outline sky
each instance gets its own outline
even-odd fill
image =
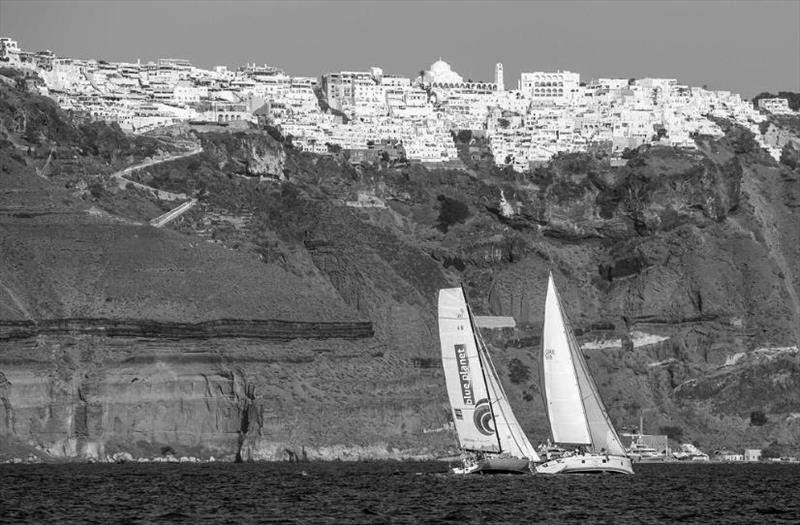
[[[506,88],[516,87],[520,71],[568,70],[580,73],[583,81],[601,77],[667,77],[688,85],[731,90],[749,98],[763,91],[800,91],[800,0],[591,1],[573,0],[551,1],[361,0],[355,1],[157,0],[0,0],[0,35],[16,39],[24,50],[50,49],[58,55],[114,61],[154,60],[161,57],[188,58],[197,66],[267,64],[281,67],[290,75],[318,76],[327,72],[382,66],[384,72],[414,77],[440,57],[466,79],[493,81],[494,63],[503,62]]]

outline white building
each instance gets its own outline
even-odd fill
[[[789,107],[787,98],[763,98],[758,100],[758,107],[773,114],[790,114],[794,113]]]
[[[208,98],[208,88],[204,86],[198,86],[191,82],[187,81],[180,81],[173,87],[172,100],[178,104],[194,104],[199,103],[201,98]]]
[[[574,100],[577,96],[579,91],[580,75],[569,71],[559,71],[557,72],[544,72],[522,73],[519,85],[520,91],[532,99],[534,103],[562,103]]]
[[[744,461],[749,462],[756,462],[760,460],[762,455],[762,449],[745,449],[744,454]]]
[[[0,64],[11,66],[19,66],[20,62],[20,49],[16,40],[8,38],[0,38]]]

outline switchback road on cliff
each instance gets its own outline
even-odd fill
[[[191,150],[177,154],[155,159],[151,159],[142,163],[128,167],[112,174],[111,177],[116,179],[120,188],[124,189],[131,185],[139,189],[150,192],[159,199],[172,201],[177,200],[187,200],[185,202],[164,214],[151,220],[150,224],[156,228],[160,228],[179,217],[184,213],[190,209],[197,203],[197,199],[189,198],[186,194],[169,192],[127,179],[125,176],[139,170],[157,165],[163,163],[181,159],[187,157],[198,154],[202,152],[202,147],[198,146]]]
[[[153,193],[156,197],[162,200],[185,200],[189,197],[182,193],[175,193],[162,190],[140,183],[125,178],[125,176],[137,171],[163,163],[181,159],[198,154],[202,152],[202,147],[198,146],[191,150],[177,154],[150,160],[134,165],[110,174],[112,178],[116,179],[120,188],[125,189],[129,184],[137,188]]]

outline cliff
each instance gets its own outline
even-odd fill
[[[517,416],[534,442],[547,438],[536,363],[547,271],[552,270],[616,428],[635,427],[643,414],[648,432],[669,432],[672,438],[697,442],[704,448],[800,444],[797,343],[800,338],[800,189],[795,165],[775,163],[745,131],[730,126],[724,139],[698,138],[698,151],[643,147],[624,167],[614,168],[592,155],[563,155],[529,175],[512,174],[482,164],[467,171],[384,165],[350,167],[336,159],[297,152],[255,130],[239,135],[188,129],[178,138],[203,146],[202,154],[138,171],[138,182],[200,198],[199,204],[164,231],[143,224],[168,204],[80,169],[99,163],[92,150],[51,158],[44,176],[38,176],[49,156],[28,154],[25,132],[5,125],[0,182],[0,434],[8,451],[25,445],[58,457],[99,457],[124,450],[138,456],[156,456],[168,449],[189,456],[276,460],[305,449],[309,457],[419,457],[456,452],[440,364],[435,307],[437,288],[464,283],[477,314],[514,316],[518,328],[484,331]],[[163,149],[180,147],[172,135],[146,138]],[[58,126],[75,126],[56,110]],[[48,147],[65,150],[56,139]]]

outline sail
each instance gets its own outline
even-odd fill
[[[485,344],[480,335],[480,331],[476,329],[477,338],[485,372],[486,380],[495,420],[496,429],[503,452],[515,457],[527,458],[534,462],[539,462],[540,458],[516,419]]]
[[[559,299],[550,274],[545,305],[545,314],[542,341],[542,372],[544,387],[545,404],[554,442],[558,443],[590,445],[591,440],[572,353]]]
[[[617,455],[627,455],[609,418],[579,345],[565,314],[551,274],[549,278],[545,311],[545,324],[543,334],[543,366],[548,415],[554,442],[590,445],[594,452],[602,452]]]
[[[440,289],[438,304],[439,326],[442,360],[448,395],[453,412],[453,419],[461,449],[490,452],[500,452],[500,446],[495,427],[495,421],[489,401],[489,394],[464,293],[462,288]]]

